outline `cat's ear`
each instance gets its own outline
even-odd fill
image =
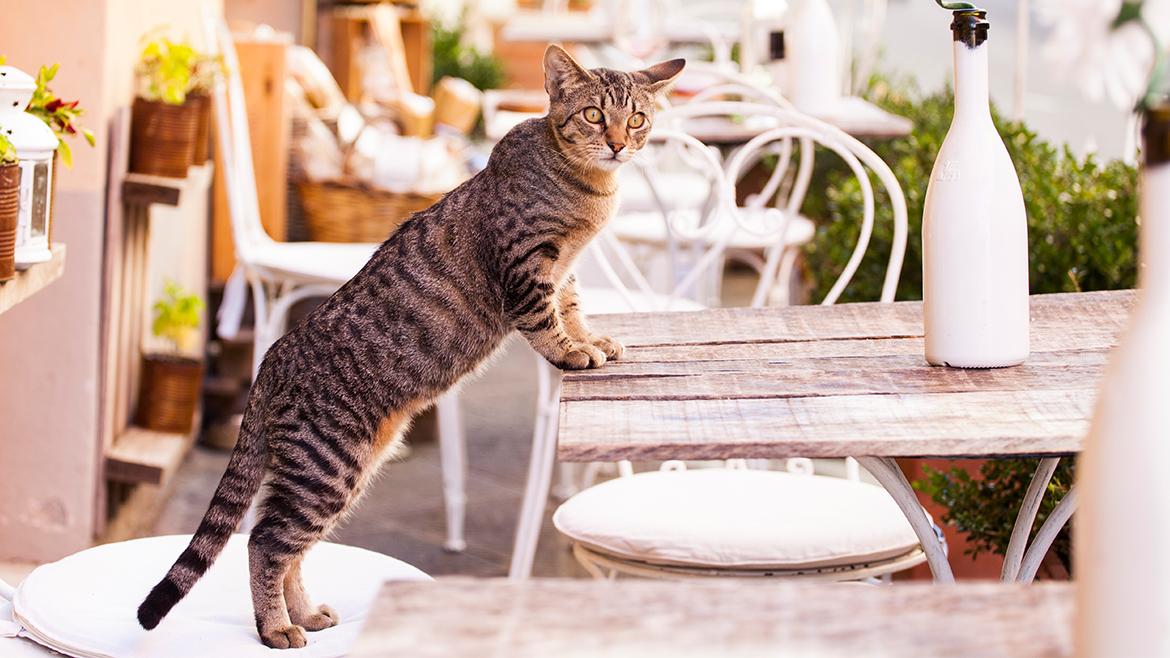
[[[591,79],[593,75],[583,68],[561,47],[555,44],[551,44],[547,47],[543,60],[543,64],[545,75],[545,90],[552,98],[555,91],[570,85]]]
[[[666,93],[684,68],[686,63],[684,59],[679,58],[657,64],[636,73],[642,83],[648,86],[653,94],[657,95]]]

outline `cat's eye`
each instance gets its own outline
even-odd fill
[[[588,122],[597,124],[602,122],[603,116],[602,111],[595,107],[588,107],[583,112],[583,116]]]
[[[629,118],[628,123],[628,127],[637,129],[644,125],[646,117],[640,113],[636,113]]]

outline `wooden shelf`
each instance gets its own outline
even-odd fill
[[[177,470],[193,442],[194,434],[177,434],[154,431],[129,425],[106,452],[106,476],[110,481],[166,485]]]
[[[0,314],[26,299],[59,278],[63,274],[65,261],[66,247],[64,243],[54,243],[51,248],[52,257],[49,261],[33,265],[22,271],[18,271],[15,278],[0,284]]]

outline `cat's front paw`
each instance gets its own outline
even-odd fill
[[[624,353],[624,346],[620,342],[609,336],[595,336],[590,339],[590,343],[602,351],[605,355],[607,360],[619,360]]]
[[[601,367],[607,360],[606,355],[601,349],[586,343],[579,343],[567,351],[553,364],[563,370],[580,370]]]

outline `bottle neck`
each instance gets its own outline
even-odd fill
[[[961,41],[954,41],[955,101],[955,120],[985,118],[990,120],[989,92],[988,87],[988,46],[985,42],[973,48]]]

